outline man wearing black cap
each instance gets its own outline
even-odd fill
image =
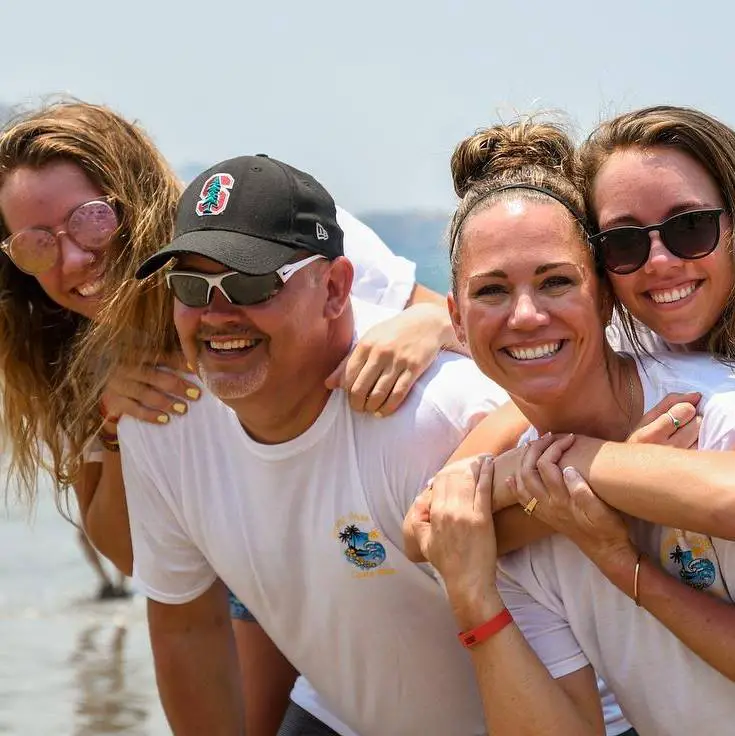
[[[343,392],[330,392],[323,382],[349,351],[354,338],[385,315],[349,299],[353,267],[342,254],[342,236],[331,197],[312,177],[271,158],[244,157],[220,163],[197,178],[181,198],[174,241],[140,267],[142,279],[176,258],[166,279],[175,296],[174,319],[184,353],[208,388],[185,420],[155,431],[124,418],[120,425],[137,583],[149,598],[149,619],[161,696],[175,734],[236,733],[240,723],[226,618],[226,600],[218,576],[247,604],[271,638],[313,687],[295,688],[292,717],[304,715],[299,706],[327,725],[313,733],[370,734],[483,734],[482,713],[470,664],[456,640],[452,616],[439,584],[427,569],[411,564],[401,552],[401,522],[412,500],[479,417],[506,399],[467,359],[442,354],[395,415],[382,420],[352,411]]]

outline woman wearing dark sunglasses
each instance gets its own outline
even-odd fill
[[[602,266],[607,269],[630,338],[642,334],[630,317],[644,325],[660,339],[656,346],[679,350],[708,352],[730,359],[735,357],[735,340],[732,329],[735,270],[732,251],[733,204],[735,200],[735,131],[699,110],[673,107],[652,107],[625,114],[599,125],[580,149],[588,205],[596,232],[592,239]]]
[[[686,513],[676,523],[626,519],[602,503],[572,471],[540,464],[532,484],[525,473],[501,494],[510,467],[503,457],[446,468],[434,478],[428,523],[415,525],[422,552],[441,572],[461,632],[460,641],[471,650],[490,731],[503,734],[605,734],[593,668],[609,684],[627,717],[642,734],[724,733],[731,731],[735,690],[732,579],[735,574],[735,543],[685,531]],[[687,488],[686,463],[730,461],[735,443],[735,379],[729,367],[706,356],[635,355],[612,351],[603,328],[610,313],[609,284],[598,276],[570,141],[556,128],[526,122],[484,130],[460,143],[453,158],[454,183],[461,200],[452,223],[452,320],[482,371],[508,391],[534,425],[524,440],[546,432],[586,431],[621,445],[645,412],[668,393],[692,387],[702,392],[701,452],[682,453],[685,462],[642,473],[641,484],[667,475],[670,496],[683,485],[703,519],[703,488]],[[561,532],[499,559],[492,514],[511,500],[521,502],[527,525],[543,519]],[[646,497],[637,480],[622,478],[642,504]],[[555,447],[567,450],[571,441],[567,434]],[[518,451],[525,462],[528,445]]]
[[[39,468],[47,468],[55,479],[60,506],[67,488],[74,486],[84,527],[97,547],[120,569],[129,573],[133,565],[115,422],[124,413],[161,425],[187,411],[187,402],[198,397],[199,389],[176,372],[152,365],[122,367],[102,395],[98,411],[73,426],[68,412],[75,395],[86,390],[91,365],[75,366],[73,360],[97,321],[112,320],[125,297],[120,285],[131,279],[137,265],[171,238],[180,183],[143,131],[106,108],[82,103],[61,103],[47,107],[13,122],[0,136],[0,293],[0,370],[3,380],[2,430],[10,445],[10,474],[16,478],[21,498],[34,501]],[[356,349],[354,358],[334,380],[350,390],[356,409],[387,413],[395,409],[452,331],[441,299],[414,283],[413,263],[395,257],[369,229],[341,210],[346,247],[356,266],[356,295],[397,308],[417,303],[385,328],[377,326]],[[270,658],[258,684],[265,684],[248,711],[250,733],[268,733],[272,726],[258,717],[274,718],[265,692],[272,672],[286,673],[285,692],[277,695],[285,704],[294,673],[264,636],[248,642]],[[172,331],[156,341],[166,347],[166,365],[184,369],[178,357],[178,344]],[[73,437],[99,431],[98,441],[77,461]]]
[[[648,350],[703,351],[726,361],[735,360],[735,273],[732,238],[735,195],[735,131],[710,116],[694,109],[660,106],[631,112],[602,123],[580,148],[582,180],[597,261],[609,280],[616,311],[608,331],[615,346]],[[503,481],[511,474],[532,498],[546,492],[537,469],[559,464],[575,466],[604,501],[630,515],[735,539],[732,509],[735,499],[731,478],[735,476],[735,456],[728,452],[711,456],[680,453],[697,442],[696,396],[680,395],[668,398],[644,417],[639,428],[625,445],[577,435],[572,447],[557,444],[553,436],[532,442],[522,461],[507,461],[497,492],[508,493]],[[541,523],[526,524],[519,508],[500,513],[498,530],[500,550],[513,549],[544,533]],[[457,451],[457,457],[480,452],[505,431],[492,415],[482,422]],[[427,519],[427,510],[420,499],[406,523],[409,536],[412,522]]]

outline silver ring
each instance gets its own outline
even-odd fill
[[[679,427],[680,429],[681,424],[680,420],[679,420],[669,411],[666,412],[667,415],[671,420],[673,424],[674,428],[674,430],[678,430]]]

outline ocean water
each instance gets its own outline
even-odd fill
[[[76,528],[62,518],[52,502],[48,484],[44,484],[34,516],[29,519],[26,511],[16,507],[0,515],[0,734],[16,736],[92,736],[121,733],[130,736],[162,736],[170,733],[157,698],[145,617],[144,598],[98,603],[93,600],[98,583],[78,544]]]
[[[40,485],[38,506],[30,519],[26,510],[17,506],[0,513],[0,736],[163,736],[170,733],[158,701],[146,625],[144,599],[138,595],[127,601],[94,602],[98,581],[80,549],[76,529],[59,514],[52,501],[49,481]],[[447,253],[437,240],[430,238],[421,245],[409,245],[397,250],[418,263],[417,275],[420,282],[444,294],[448,284]]]

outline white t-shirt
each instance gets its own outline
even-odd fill
[[[416,267],[413,262],[394,253],[373,230],[345,210],[336,206],[337,220],[344,233],[344,252],[354,266],[354,277],[351,292],[353,296],[365,302],[396,310],[403,310],[414,289]],[[321,715],[321,719],[335,730],[348,736],[356,736],[342,723],[327,711],[316,692],[303,677],[298,677],[291,698],[309,712]],[[96,437],[85,450],[85,462],[103,462],[103,449]],[[390,318],[394,313],[385,313],[384,319]],[[123,437],[120,442],[124,445]]]
[[[343,243],[345,256],[352,262],[354,269],[354,277],[351,294],[363,301],[400,310],[404,308],[414,288],[416,267],[413,262],[394,254],[376,233],[370,228],[345,210],[337,206],[337,221],[344,233]]]
[[[260,445],[247,436],[234,413],[205,390],[185,419],[160,428],[123,418],[118,428],[124,443],[123,464],[133,543],[136,585],[151,599],[172,604],[185,603],[204,593],[217,576],[245,603],[278,647],[317,690],[331,713],[360,734],[459,736],[484,733],[482,710],[469,657],[456,640],[456,626],[442,589],[428,567],[411,564],[402,553],[401,523],[415,496],[477,422],[506,399],[505,393],[481,374],[470,359],[443,353],[415,386],[401,409],[383,420],[351,411],[344,391],[334,391],[316,422],[303,435],[280,445]],[[315,712],[316,717],[331,723],[328,713]],[[372,311],[355,303],[357,313]]]
[[[337,220],[344,233],[343,245],[345,254],[353,264],[354,276],[351,293],[355,297],[365,302],[399,310],[404,308],[414,290],[416,265],[411,261],[395,254],[391,250],[373,230],[345,210],[336,206]],[[95,436],[84,451],[84,462],[103,462],[103,447]]]
[[[646,611],[611,584],[594,565],[566,537],[555,535],[501,558],[499,587],[520,629],[554,677],[560,677],[590,664],[611,688],[627,717],[641,735],[688,736],[693,733],[724,734],[735,731],[735,684],[711,668]],[[735,378],[731,368],[701,354],[658,354],[655,359],[646,357],[637,361],[644,392],[644,403],[646,412],[670,392],[701,391],[699,410],[703,418],[699,436],[699,449],[728,450],[735,446]],[[708,580],[735,581],[735,543],[707,537],[714,553],[694,560],[679,560],[683,579],[700,588]],[[654,560],[669,556],[670,529],[635,519],[632,526],[635,543]]]

